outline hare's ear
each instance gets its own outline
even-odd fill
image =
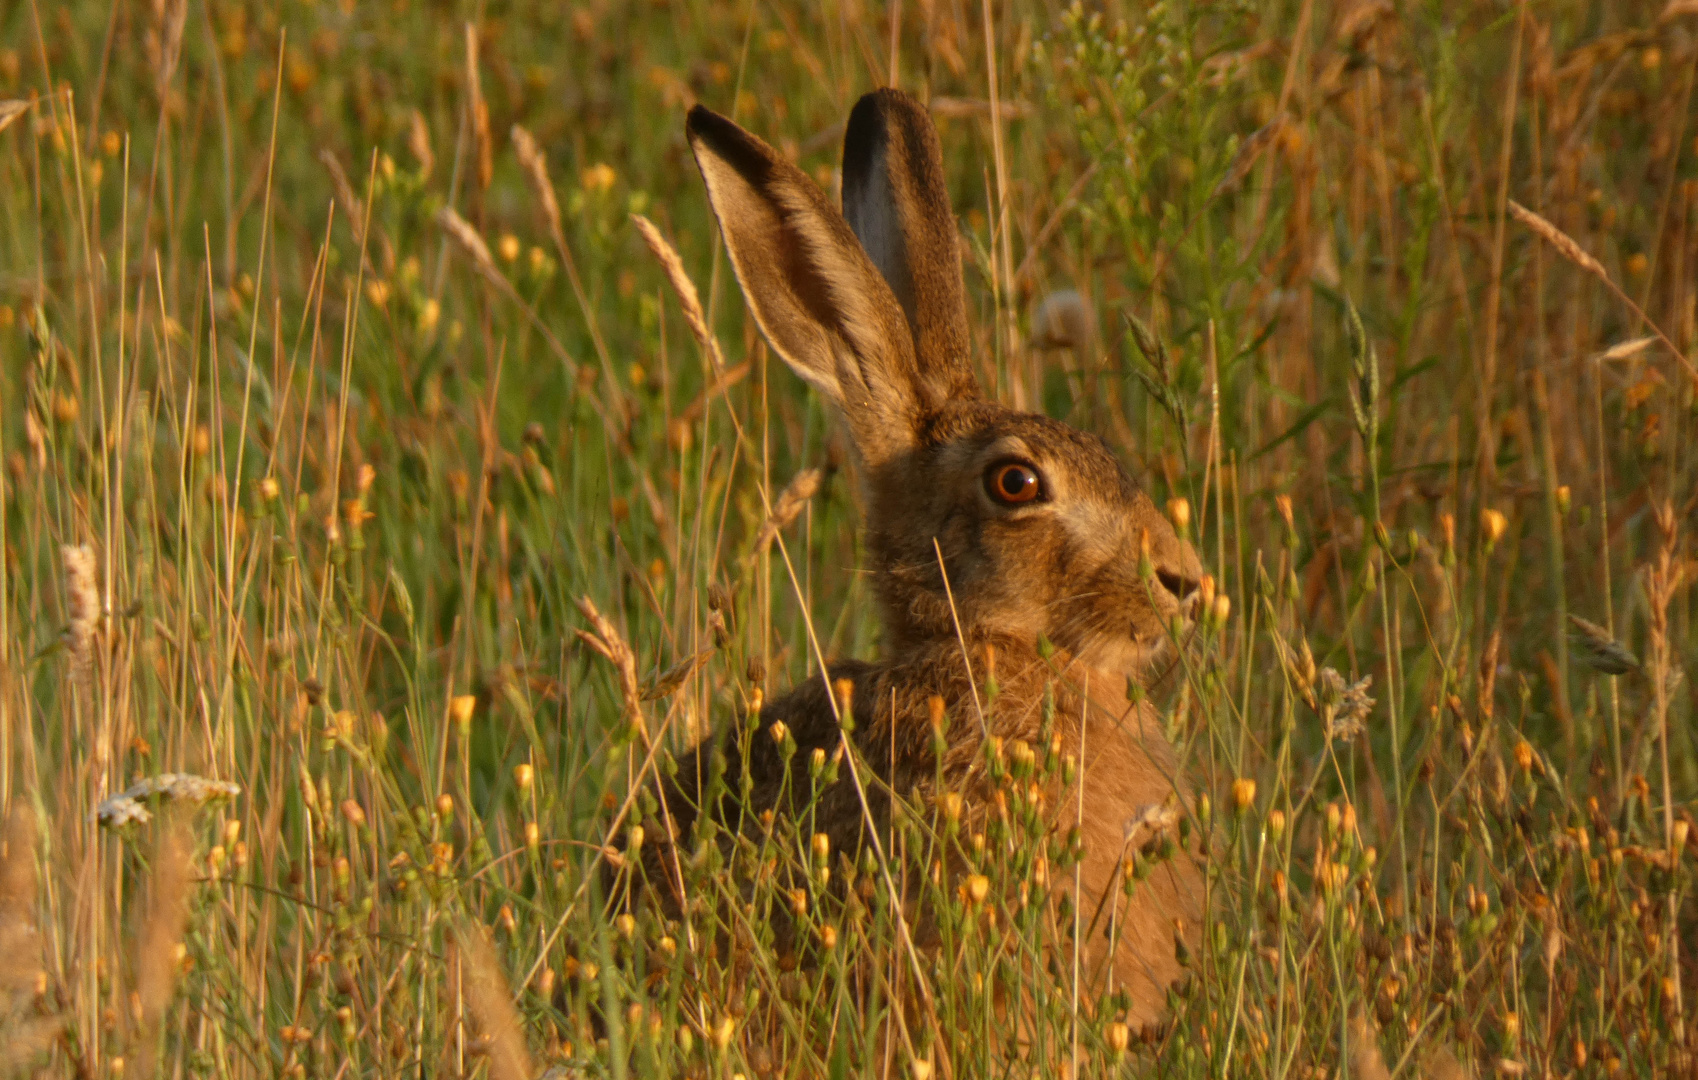
[[[875,468],[914,446],[924,417],[939,403],[923,397],[914,357],[913,341],[901,308],[845,221],[813,181],[760,140],[720,115],[697,105],[688,115],[687,132],[736,274],[750,308],[766,337],[789,366],[841,408],[861,458]]]
[[[970,362],[967,312],[957,230],[946,187],[939,139],[926,107],[901,91],[887,88],[864,95],[852,110],[845,133],[842,192],[844,215],[901,305],[914,337],[917,363],[923,379],[938,392],[953,399],[978,396]]]

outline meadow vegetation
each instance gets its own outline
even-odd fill
[[[0,5],[0,623],[0,1071],[85,1077],[678,1076],[1650,1077],[1694,1074],[1693,715],[1698,295],[1698,5],[1688,0],[1243,0],[1206,4],[824,0],[823,4],[225,0],[44,4]],[[949,800],[905,804],[880,853],[831,851],[786,819],[738,845],[689,852],[683,917],[608,906],[601,884],[653,802],[643,787],[707,731],[745,729],[761,699],[879,645],[854,533],[857,500],[840,431],[745,317],[682,133],[691,102],[731,114],[832,189],[845,114],[862,91],[892,81],[930,100],[950,159],[983,382],[1005,400],[1101,433],[1204,557],[1210,601],[1178,675],[1150,689],[1199,793],[1127,863],[1127,897],[1163,858],[1204,860],[1212,913],[1162,1027],[1131,1030],[1121,1000],[1075,995],[1062,957],[1079,925],[1041,901],[1078,856],[1022,793],[1057,762],[1040,745],[985,748],[1009,795],[993,825],[965,836]],[[937,948],[911,948],[890,898],[906,890],[943,911]],[[781,906],[803,930],[799,950],[774,948],[767,912]],[[943,846],[977,870],[963,881],[930,874]]]

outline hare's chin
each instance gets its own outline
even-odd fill
[[[1165,635],[1159,635],[1146,640],[1135,640],[1130,637],[1118,638],[1099,638],[1081,651],[1080,658],[1089,668],[1136,678],[1141,678],[1172,660],[1174,653],[1173,642]]]
[[[1157,631],[1143,637],[1105,635],[1095,638],[1079,650],[1078,656],[1087,665],[1098,670],[1143,678],[1170,666],[1176,659],[1181,645],[1190,638],[1194,631],[1199,605],[1197,592],[1178,603],[1177,614],[1179,621],[1175,634]]]

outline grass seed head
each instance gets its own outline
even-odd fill
[[[1562,257],[1589,273],[1606,280],[1608,275],[1601,263],[1584,250],[1580,244],[1542,216],[1511,199],[1508,203],[1508,209],[1511,216],[1552,245]]]
[[[451,207],[445,206],[438,211],[436,221],[449,237],[472,261],[475,268],[492,282],[503,283],[504,279],[487,244],[477,230]]]
[[[723,371],[725,366],[717,340],[712,333],[707,322],[697,289],[685,270],[681,258],[652,222],[641,214],[634,214],[631,220],[651,252],[661,264],[676,295],[687,324],[700,345],[707,354],[716,370]]]
[[[417,163],[420,177],[428,177],[434,169],[435,160],[428,126],[421,112],[416,108],[410,111],[408,133],[408,148]]]
[[[560,211],[552,182],[548,172],[546,156],[532,134],[523,126],[515,124],[510,133],[519,161],[529,183],[543,210],[552,234],[558,237],[563,235]]]
[[[1641,664],[1638,658],[1602,626],[1570,613],[1568,619],[1570,626],[1570,640],[1576,647],[1576,653],[1587,666],[1598,672],[1609,675],[1623,675],[1639,669]]]
[[[807,468],[798,472],[786,486],[775,501],[772,510],[757,531],[753,546],[756,554],[765,554],[778,534],[797,519],[819,488],[824,473],[818,468]]]
[[[64,545],[61,549],[65,580],[68,622],[66,637],[74,668],[79,672],[87,672],[93,660],[95,640],[101,615],[101,604],[96,579],[96,562],[94,550],[90,545]]]

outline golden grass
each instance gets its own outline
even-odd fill
[[[419,4],[0,5],[0,800],[10,807],[0,859],[0,1075],[288,1077],[613,1075],[760,1079],[836,1076],[1691,1076],[1697,768],[1693,699],[1698,300],[1698,8],[1685,2],[1420,5],[1288,0],[1242,4],[528,4],[458,14]],[[1099,433],[1199,548],[1213,593],[1179,666],[1148,690],[1200,796],[1127,824],[1148,847],[1126,867],[1129,897],[1161,857],[1207,862],[1213,913],[1163,1027],[1132,1031],[1116,996],[1080,1001],[1045,957],[1072,955],[1072,919],[1046,917],[1078,851],[1023,812],[1043,746],[985,750],[1005,815],[975,826],[958,798],[896,806],[876,849],[820,852],[808,822],[782,819],[675,851],[681,909],[618,905],[601,890],[657,811],[651,788],[706,731],[742,736],[762,701],[878,644],[852,485],[823,482],[849,460],[831,417],[767,352],[743,313],[682,135],[694,100],[735,116],[831,190],[844,117],[858,92],[892,79],[931,100],[944,137],[986,391]],[[880,788],[871,762],[822,754],[796,766]],[[922,942],[893,895],[938,913]]]

